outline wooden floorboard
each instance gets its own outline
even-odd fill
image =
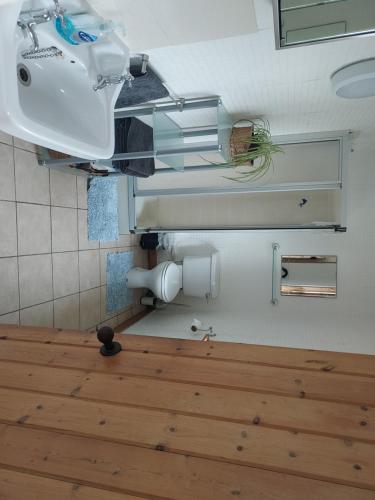
[[[74,498],[76,500],[141,500],[141,497],[113,492],[112,491],[89,487],[77,483],[53,479],[29,474],[13,470],[0,468],[0,499],[15,500],[71,500]]]
[[[124,350],[165,354],[184,357],[209,357],[216,359],[259,364],[316,371],[325,371],[355,375],[375,376],[375,365],[373,356],[326,351],[320,351],[304,349],[297,349],[223,342],[201,342],[194,340],[187,340],[134,335],[128,333],[115,336],[123,345]],[[75,331],[56,329],[42,329],[35,327],[17,327],[0,325],[0,336],[15,340],[25,340],[35,342],[48,342],[56,344],[77,345],[83,345],[97,348],[99,344],[95,334],[87,332],[81,332],[79,336]]]
[[[286,395],[297,397],[375,406],[375,377],[357,377],[329,372],[318,372],[257,365],[197,358],[181,358],[168,355],[136,352],[125,352],[113,359],[100,357],[97,350],[80,346],[55,345],[7,340],[1,341],[0,359],[40,364],[55,367],[63,367],[125,375],[132,375],[212,386]]]
[[[28,429],[23,426],[4,426],[0,424],[0,463],[10,467],[19,467],[30,473],[37,473],[95,487],[110,488],[116,491],[129,493],[136,492],[149,498],[157,493],[160,498],[171,498],[185,500],[197,500],[233,499],[239,496],[246,499],[280,500],[371,500],[375,499],[373,491],[303,478],[234,464],[230,464],[160,451],[101,441],[89,438],[71,436],[43,430]]]
[[[15,393],[10,389],[0,389],[0,421],[55,430],[138,446],[153,448],[160,446],[171,452],[253,466],[281,472],[294,473],[308,477],[375,489],[375,447],[371,444],[342,439],[292,432],[276,429],[268,429],[258,426],[210,420],[197,417],[179,415],[152,410],[91,402],[70,398],[28,393],[19,391],[16,398],[11,396]]]
[[[348,439],[352,438],[375,443],[375,409],[369,406],[309,400],[268,394],[254,393],[159,380],[112,375],[107,373],[83,372],[79,370],[54,368],[52,378],[50,367],[0,361],[0,386],[52,394],[71,396],[83,399],[152,408],[183,414],[204,416],[211,418],[235,421],[240,423],[274,427],[340,437]]]
[[[45,500],[49,499],[110,500],[146,498],[150,499],[205,500],[242,498],[252,500],[375,500],[375,357],[349,354],[226,343],[191,341],[129,335],[119,335],[124,351],[112,358],[101,357],[96,337],[86,332],[0,326],[0,500]]]

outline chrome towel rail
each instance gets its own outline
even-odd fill
[[[278,268],[277,261],[278,251],[280,247],[281,246],[277,243],[273,243],[272,246],[272,294],[271,303],[274,305],[278,305],[279,300],[278,299],[278,287],[279,285],[277,276],[278,274]]]

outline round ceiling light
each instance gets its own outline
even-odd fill
[[[375,59],[368,59],[351,64],[336,71],[331,77],[333,88],[337,96],[350,99],[375,96]]]

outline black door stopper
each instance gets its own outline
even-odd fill
[[[122,346],[119,342],[113,341],[114,335],[114,330],[108,326],[104,326],[97,330],[97,339],[104,344],[100,348],[100,353],[104,356],[114,356],[122,350]]]

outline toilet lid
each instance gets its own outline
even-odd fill
[[[176,264],[172,262],[165,266],[161,278],[161,287],[162,299],[166,302],[171,302],[177,295],[182,286],[182,281],[181,272]]]

